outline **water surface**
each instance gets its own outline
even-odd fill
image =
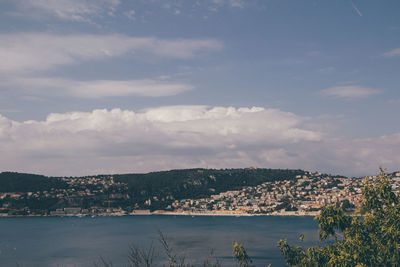
[[[317,225],[312,217],[290,217],[268,216],[253,217],[157,216],[126,216],[122,217],[42,217],[20,218],[0,218],[0,266],[7,266],[69,266],[94,266],[94,262],[99,262],[100,257],[113,263],[113,267],[128,266],[129,245],[133,244],[142,248],[148,248],[152,242],[160,252],[157,262],[163,262],[163,254],[158,241],[158,231],[164,233],[177,254],[184,255],[191,263],[200,265],[214,249],[214,260],[218,259],[225,266],[233,266],[232,255],[232,244],[236,241],[243,243],[256,266],[265,266],[270,263],[274,266],[285,266],[284,261],[276,245],[279,239],[285,238],[293,244],[299,243],[298,238],[301,233],[305,234],[306,240],[305,245],[316,244],[318,237]]]

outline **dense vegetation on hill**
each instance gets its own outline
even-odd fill
[[[0,175],[0,192],[26,192],[43,191],[47,191],[53,188],[66,188],[66,183],[57,178],[52,178],[41,175],[11,172],[2,172]]]
[[[0,203],[6,203],[13,202],[13,208],[19,208],[28,207],[33,210],[43,209],[48,211],[67,206],[79,206],[83,208],[88,208],[92,206],[119,207],[128,209],[149,209],[154,210],[167,208],[174,200],[203,198],[222,192],[239,189],[245,186],[254,186],[266,182],[288,179],[294,179],[298,175],[302,175],[306,172],[299,170],[290,170],[246,168],[248,169],[189,169],[154,172],[143,174],[132,174],[100,175],[94,177],[105,181],[112,176],[116,184],[102,186],[85,183],[91,177],[74,177],[61,179],[60,177],[48,177],[40,175],[6,172],[0,173],[0,192],[13,192],[20,193],[49,191],[45,194],[40,194],[33,199],[25,196],[16,199],[4,198]],[[67,189],[67,199],[59,199],[55,196],[61,192],[57,189]],[[78,194],[86,189],[96,193],[85,197]],[[75,179],[75,183],[67,183],[70,179]]]
[[[240,189],[244,186],[252,186],[267,182],[288,179],[295,179],[296,175],[303,175],[305,171],[299,170],[265,169],[248,168],[244,169],[223,169],[219,170],[213,169],[193,169],[175,170],[159,172],[153,172],[145,174],[134,174],[114,175],[114,180],[128,184],[128,187],[133,200],[141,204],[145,200],[150,198],[152,202],[152,209],[163,208],[174,199],[195,199],[207,197],[213,194],[217,194],[224,191]]]

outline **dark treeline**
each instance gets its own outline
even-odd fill
[[[47,191],[53,188],[66,188],[67,184],[58,178],[54,178],[41,175],[31,174],[12,172],[2,172],[0,175],[0,192],[26,192],[43,191]]]

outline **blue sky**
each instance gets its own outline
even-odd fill
[[[2,0],[0,4],[0,120],[0,170],[35,172],[51,175],[78,175],[109,172],[136,172],[193,167],[245,167],[298,168],[350,175],[363,175],[375,173],[380,165],[391,170],[399,170],[400,129],[399,125],[400,87],[400,3],[396,1],[345,0],[341,1],[217,0],[126,1],[118,0]]]

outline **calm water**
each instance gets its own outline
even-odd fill
[[[226,266],[233,266],[232,256],[232,245],[234,241],[242,242],[257,266],[264,266],[270,262],[273,266],[286,266],[276,245],[278,240],[282,238],[288,239],[292,244],[297,243],[299,234],[304,233],[308,241],[304,245],[314,244],[318,238],[317,223],[310,217],[276,217],[272,216],[258,217],[212,217],[170,216],[129,216],[125,217],[85,217],[81,218],[67,217],[21,218],[0,218],[0,266],[7,266],[71,266],[93,266],[101,257],[112,263],[114,267],[127,266],[130,243],[145,248],[152,243],[158,247],[158,229],[164,233],[177,254],[184,255],[195,264],[201,263],[209,254],[211,249],[215,249],[214,255]],[[164,254],[160,253],[158,261],[162,262]]]

